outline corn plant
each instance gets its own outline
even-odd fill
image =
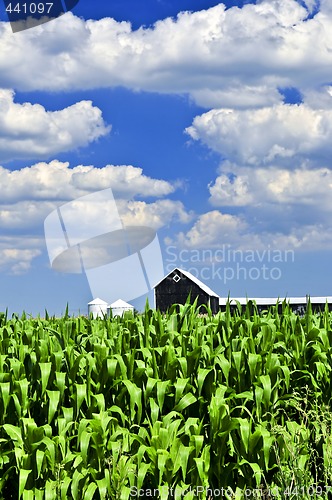
[[[310,306],[303,317],[296,315],[285,301],[259,314],[254,303],[249,303],[244,311],[239,307],[232,311],[228,303],[225,311],[213,316],[208,306],[204,313],[188,301],[183,305],[176,304],[165,314],[152,310],[147,303],[144,313],[120,317],[97,319],[68,316],[68,309],[63,317],[27,318],[26,314],[9,318],[7,313],[0,314],[0,499],[119,499],[127,500],[139,491],[158,490],[160,498],[195,498],[190,488],[200,488],[199,498],[211,497],[211,491],[224,488],[229,498],[245,498],[244,492],[251,488],[257,498],[264,498],[263,490],[278,486],[279,498],[288,486],[292,498],[304,498],[309,486],[316,487],[317,498],[328,498],[328,493],[320,489],[331,478],[332,442],[331,392],[332,348],[332,316],[327,307],[319,313],[313,313]]]

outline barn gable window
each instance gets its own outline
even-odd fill
[[[180,281],[181,279],[181,277],[177,274],[176,273],[173,277],[173,279],[176,283]]]

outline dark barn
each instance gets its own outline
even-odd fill
[[[219,296],[197,278],[190,273],[179,268],[175,268],[154,287],[155,291],[155,307],[162,312],[166,312],[169,307],[174,304],[185,304],[189,294],[192,302],[197,298],[197,305],[209,305],[213,314],[217,314],[219,307]],[[206,311],[202,308],[202,314]]]
[[[230,300],[230,308],[232,313],[236,310],[245,310],[248,301],[254,301],[256,305],[256,309],[259,313],[278,303],[278,312],[282,313],[282,302],[284,301],[279,298],[234,298],[220,297],[206,285],[189,272],[176,267],[154,287],[155,295],[155,308],[165,313],[173,304],[185,304],[190,293],[191,303],[197,298],[197,305],[209,305],[213,314],[215,314],[219,311],[225,311],[227,301]],[[307,308],[308,302],[310,300],[313,312],[323,311],[327,304],[328,309],[332,311],[332,297],[309,297],[308,295],[304,297],[290,297],[285,299],[293,311],[300,315],[304,314]],[[200,312],[204,313],[206,309],[202,308]],[[251,306],[252,314],[254,310],[254,306]]]

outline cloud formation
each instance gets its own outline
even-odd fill
[[[331,136],[332,132],[332,107],[325,109],[321,108],[315,109],[306,104],[280,104],[276,106],[245,110],[225,109],[215,109],[195,118],[191,127],[187,128],[187,132],[192,139],[201,141],[213,150],[218,152],[229,160],[240,164],[258,166],[278,163],[293,168],[297,164],[305,159],[314,161],[318,164],[331,158],[332,150]],[[332,105],[332,96],[328,96]]]
[[[109,133],[110,129],[103,120],[101,110],[97,107],[93,106],[91,101],[82,101],[58,111],[48,111],[41,105],[28,103],[20,104],[14,102],[14,91],[9,89],[0,89],[0,161],[5,161],[22,158],[46,158],[54,154],[75,149],[84,146]]]
[[[23,274],[29,271],[32,265],[34,259],[41,255],[43,242],[41,239],[32,237],[27,241],[22,241],[22,239],[18,237],[1,236],[0,241],[0,271],[3,272],[14,275],[18,275]]]
[[[210,202],[217,207],[240,207],[249,206],[256,207],[262,210],[263,205],[285,205],[303,209],[305,206],[315,208],[317,212],[317,217],[321,217],[323,211],[331,214],[332,208],[332,171],[327,168],[310,169],[305,167],[297,168],[292,171],[288,169],[275,167],[254,169],[246,167],[239,167],[227,163],[227,168],[221,168],[221,172],[213,184],[208,187],[211,195]]]
[[[51,200],[66,201],[96,191],[112,187],[113,191],[120,197],[129,199],[134,196],[156,197],[168,195],[175,191],[178,183],[173,184],[164,180],[151,178],[143,174],[142,168],[129,165],[108,165],[102,168],[97,168],[91,165],[87,166],[81,165],[70,167],[69,163],[55,160],[48,162],[40,162],[28,167],[17,170],[11,170],[0,166],[1,202],[8,202],[12,203],[21,200]]]
[[[140,225],[150,227],[157,230],[171,223],[178,222],[185,224],[191,221],[193,217],[192,212],[187,212],[182,202],[174,200],[164,199],[149,204],[143,201],[131,201],[128,203],[118,202],[119,212],[124,225]]]
[[[45,219],[52,211],[66,202],[103,189],[112,188],[120,216],[124,225],[146,225],[156,230],[173,222],[189,222],[192,217],[185,209],[181,202],[165,198],[149,202],[145,201],[148,198],[160,198],[171,194],[177,189],[178,184],[145,176],[141,168],[128,165],[117,166],[109,165],[102,168],[81,165],[70,168],[69,164],[55,160],[48,163],[44,162],[13,171],[0,166],[0,183],[2,187],[2,194],[0,202],[0,270],[16,274],[28,271],[34,259],[46,249],[43,234],[43,224]],[[90,218],[95,207],[91,206],[89,210]]]
[[[181,13],[177,18],[159,21],[152,27],[133,31],[129,23],[106,18],[98,21],[79,19],[69,12],[55,22],[13,35],[8,23],[0,23],[0,88],[21,91],[70,91],[121,86],[131,89],[165,93],[188,94],[198,103],[212,110],[196,118],[188,131],[193,140],[199,140],[228,160],[209,187],[211,204],[218,209],[198,215],[192,224],[193,216],[178,200],[164,199],[148,203],[145,197],[168,197],[176,190],[177,184],[148,177],[138,167],[108,165],[101,169],[80,165],[73,168],[55,160],[12,172],[0,166],[2,193],[0,204],[0,227],[8,241],[0,240],[0,260],[14,272],[27,269],[42,247],[22,248],[14,236],[27,234],[26,242],[41,229],[44,217],[59,204],[91,192],[111,186],[117,196],[122,217],[126,224],[146,224],[157,229],[174,222],[192,223],[191,228],[178,235],[177,244],[187,247],[214,246],[227,242],[237,247],[264,248],[269,244],[282,248],[332,248],[332,230],[329,217],[331,211],[330,192],[332,181],[328,166],[331,155],[332,109],[331,88],[324,85],[331,80],[332,48],[332,9],[329,0],[322,0],[319,12],[315,0],[258,0],[253,4],[227,9],[223,4],[198,12]],[[31,158],[41,158],[86,145],[110,132],[99,110],[89,101],[83,101],[63,110],[51,112],[38,105],[15,103],[13,91],[4,89],[0,94],[0,159],[25,158],[28,151]],[[282,89],[286,87],[296,87],[304,97],[301,104],[283,104]],[[231,213],[224,213],[225,206]]]
[[[328,2],[322,2],[320,10],[311,18],[307,18],[313,7],[313,1],[307,0],[307,8],[294,0],[264,0],[238,8],[226,9],[222,3],[207,10],[180,13],[176,19],[169,18],[159,21],[152,27],[133,30],[129,22],[118,22],[110,18],[86,21],[68,13],[53,23],[48,23],[24,32],[13,34],[8,23],[0,23],[0,86],[24,90],[68,90],[123,86],[131,89],[171,93],[188,93],[204,105],[222,106],[269,105],[281,100],[276,89],[287,86],[309,88],[330,80],[330,69],[332,61],[332,23]]]
[[[234,250],[249,251],[256,250],[263,251],[269,248],[273,250],[287,251],[288,250],[296,251],[313,250],[332,250],[332,227],[330,223],[329,226],[322,224],[306,224],[296,227],[290,227],[285,231],[270,230],[259,231],[257,226],[251,225],[241,216],[227,214],[214,210],[200,215],[188,231],[179,233],[175,240],[169,239],[168,243],[175,244],[181,248],[193,249],[198,248],[223,248],[224,245]]]

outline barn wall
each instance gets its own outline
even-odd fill
[[[291,310],[296,313],[300,315],[304,314],[307,306],[306,303],[298,304],[290,304]],[[263,312],[276,305],[277,302],[265,305],[256,305],[257,311],[259,313]],[[231,313],[234,313],[239,307],[235,304],[231,304],[230,309]],[[278,314],[282,314],[282,303],[279,302],[278,307]],[[226,311],[226,306],[221,304],[220,309],[222,311]],[[241,305],[241,309],[243,313],[246,309],[246,305]],[[316,305],[312,305],[313,311],[317,310],[318,312],[319,307],[316,308]],[[253,304],[251,307],[250,314],[253,314],[254,310]],[[325,308],[320,305],[320,309],[322,310]]]
[[[321,312],[325,310],[326,305],[325,301],[324,303],[321,303],[311,304],[312,310],[314,312]],[[328,303],[328,309],[331,313],[332,309],[332,303]]]

